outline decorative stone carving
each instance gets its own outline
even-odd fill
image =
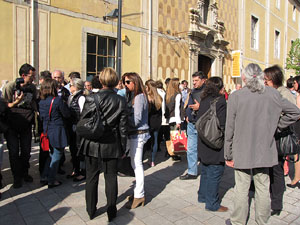
[[[218,23],[218,10],[217,3],[214,3],[209,6],[209,10],[211,11],[211,23],[214,28],[217,29]]]
[[[205,22],[203,21],[204,19],[204,10],[205,0],[198,0],[197,4],[197,8],[199,13],[200,18],[200,22]]]

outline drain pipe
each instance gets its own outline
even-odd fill
[[[35,1],[33,0],[31,0],[31,16],[32,14],[31,19],[31,64],[34,68],[35,66],[35,12],[34,7]]]
[[[149,73],[151,79],[152,77],[152,17],[153,5],[152,0],[149,0],[149,38],[148,36],[149,44],[148,42],[149,50]]]

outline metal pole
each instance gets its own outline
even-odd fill
[[[31,64],[34,68],[35,66],[35,14],[34,5],[35,1],[33,0],[31,0]]]
[[[152,0],[149,0],[149,38],[148,36],[149,40],[149,73],[151,80],[152,78],[152,4],[153,6]]]
[[[118,0],[118,23],[117,40],[117,73],[119,77],[120,80],[121,76],[121,71],[122,73],[121,66],[121,62],[122,56],[121,52],[122,46],[121,26],[122,10],[122,0]]]

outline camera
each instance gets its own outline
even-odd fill
[[[16,81],[16,91],[18,96],[20,96],[22,91],[23,91],[21,85],[23,82],[24,84],[24,79],[22,78],[17,78]]]
[[[32,87],[26,86],[28,85],[22,86],[20,85],[23,84],[25,82],[23,78],[17,78],[16,81],[16,85],[15,90],[18,96],[22,95],[21,94],[21,92],[26,93],[33,93],[33,91]]]

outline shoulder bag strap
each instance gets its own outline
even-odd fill
[[[47,123],[46,132],[46,134],[47,136],[48,126],[51,119],[51,113],[53,104],[55,97],[53,97],[53,98],[50,105],[49,112],[49,119]]]

